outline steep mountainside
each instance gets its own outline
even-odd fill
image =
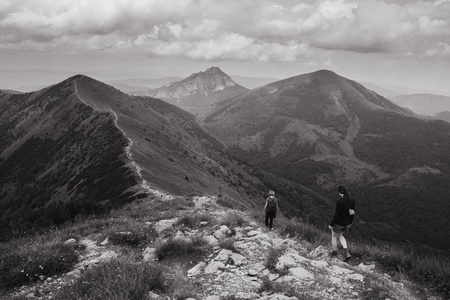
[[[13,230],[23,230],[22,226],[46,225],[41,223],[59,223],[70,217],[66,214],[102,209],[105,205],[111,207],[148,193],[155,193],[164,198],[164,191],[179,195],[207,192],[213,194],[231,195],[242,202],[256,191],[245,181],[248,175],[221,153],[220,144],[199,128],[195,123],[194,117],[157,99],[139,99],[128,96],[109,86],[85,76],[80,75],[68,79],[58,84],[34,93],[11,95],[3,95],[0,99],[0,189],[1,220]],[[152,108],[158,106],[164,109],[165,116]]]
[[[204,127],[227,146],[228,150],[236,157],[292,182],[295,188],[284,187],[284,192],[301,206],[302,200],[298,191],[298,186],[310,188],[319,194],[334,199],[336,185],[344,184],[350,187],[356,197],[360,199],[361,216],[365,222],[366,233],[392,238],[405,238],[449,248],[448,233],[440,229],[448,219],[450,206],[445,199],[450,185],[450,124],[444,122],[419,119],[413,113],[366,89],[361,85],[329,71],[323,70],[276,82],[248,92],[223,103],[214,113],[205,118]],[[429,229],[424,229],[421,222],[426,220],[431,223]],[[424,207],[432,194],[433,204]],[[314,213],[314,207],[309,206],[309,213]]]
[[[391,98],[392,101],[398,105],[405,107],[417,114],[423,115],[427,115],[432,116],[445,111],[450,111],[450,97],[428,94],[414,94],[410,95],[401,95]]]
[[[195,73],[188,77],[180,81],[175,82],[163,87],[149,91],[144,94],[138,94],[142,96],[150,96],[164,100],[181,108],[201,118],[211,110],[216,103],[228,99],[245,92],[248,90],[235,82],[226,74],[216,67],[212,67],[204,72]]]
[[[293,166],[298,167],[298,172],[308,174],[315,173],[314,182],[321,185],[336,185],[336,179],[347,181],[370,180],[386,177],[384,170],[374,164],[368,164],[356,156],[352,145],[362,126],[361,114],[366,111],[372,114],[387,111],[406,116],[408,112],[356,83],[345,79],[329,71],[320,71],[315,73],[286,79],[248,92],[226,102],[214,113],[207,118],[204,123],[205,127],[227,146],[234,154],[251,162],[255,165],[263,165],[270,169],[278,169]]]

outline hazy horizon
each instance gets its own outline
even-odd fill
[[[383,86],[398,86],[418,92],[450,95],[450,0],[429,1],[377,0],[356,1],[346,0],[297,1],[291,0],[244,1],[192,0],[145,1],[100,0],[93,2],[78,0],[63,0],[56,2],[48,0],[4,0],[0,5],[0,88],[20,90],[27,87],[53,84],[74,74],[84,74],[103,81],[137,78],[186,77],[215,65],[231,76],[237,76],[282,79],[323,69],[327,69],[352,80]]]

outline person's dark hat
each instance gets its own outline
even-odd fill
[[[340,185],[338,188],[338,192],[341,194],[345,194],[346,192],[346,190],[344,186]]]

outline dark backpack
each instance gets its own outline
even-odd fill
[[[276,198],[271,198],[269,197],[267,201],[267,212],[275,212],[276,214],[277,210],[277,203]]]

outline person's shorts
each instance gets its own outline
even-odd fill
[[[349,228],[348,226],[341,226],[336,224],[334,225],[333,226],[333,232],[337,233],[344,232],[348,232]]]

